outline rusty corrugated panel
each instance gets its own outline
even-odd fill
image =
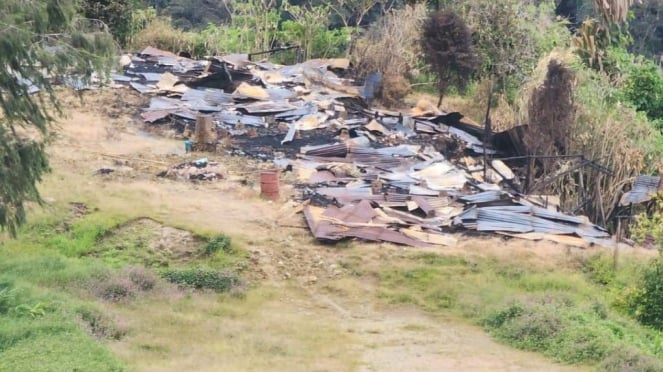
[[[412,199],[426,215],[428,217],[433,217],[436,215],[436,211],[434,207],[430,204],[426,198],[419,196],[412,196]]]
[[[344,231],[339,227],[332,224],[332,223],[321,218],[324,209],[319,207],[307,206],[303,211],[307,224],[314,237],[318,239],[331,240],[339,240],[343,237],[335,234]]]
[[[323,216],[334,218],[343,222],[354,223],[367,223],[377,216],[377,215],[368,201],[364,200],[355,205],[347,205],[339,209],[330,207],[323,214]]]
[[[381,241],[422,248],[431,247],[431,245],[416,239],[411,238],[400,232],[381,227],[354,227],[356,228],[351,228],[346,231],[335,233],[335,235],[343,237],[352,237],[372,241]]]

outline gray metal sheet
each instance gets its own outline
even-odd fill
[[[624,195],[620,201],[620,205],[639,204],[651,200],[653,194],[655,194],[663,188],[662,181],[660,176],[647,176],[641,175],[636,178],[632,190]]]
[[[245,115],[241,115],[236,113],[228,112],[220,112],[213,115],[216,119],[226,124],[231,125],[235,125],[238,123],[245,125],[260,127],[264,127],[266,124],[263,118],[261,117]]]
[[[160,73],[139,73],[140,77],[141,75],[145,81],[150,82],[157,82],[161,80],[162,74]]]
[[[486,203],[493,202],[501,200],[504,195],[509,195],[501,191],[487,191],[479,193],[470,195],[460,196],[459,200],[471,204]]]

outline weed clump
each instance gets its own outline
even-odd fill
[[[6,282],[0,282],[0,314],[7,313],[14,305],[16,295],[16,291],[12,283]]]
[[[155,286],[158,278],[153,272],[148,270],[144,267],[140,266],[134,266],[130,267],[125,271],[129,279],[133,285],[142,291],[147,291],[152,290]]]
[[[133,286],[130,280],[128,280],[125,278],[114,278],[102,284],[99,289],[99,295],[102,299],[114,302],[126,301],[134,298],[135,294]]]
[[[98,338],[104,338],[116,340],[119,340],[126,335],[128,331],[126,327],[110,319],[97,309],[90,307],[81,307],[76,310],[76,313],[84,323],[91,334]]]
[[[127,268],[108,277],[101,277],[93,284],[94,292],[101,298],[108,301],[115,302],[128,301],[135,298],[138,293],[150,291],[156,286],[157,280],[157,276],[146,268],[138,266],[133,266]]]
[[[210,255],[214,254],[219,251],[229,254],[234,252],[231,245],[231,237],[221,234],[209,239],[209,240],[204,249],[205,255]]]
[[[243,285],[243,281],[235,274],[229,271],[221,271],[203,267],[196,267],[196,268],[165,270],[161,273],[162,277],[168,281],[181,287],[186,287],[201,290],[207,289],[219,292],[227,292],[239,288]]]
[[[660,298],[663,298],[663,258],[658,257],[645,269],[639,285],[635,292],[629,300],[630,309],[641,323],[655,328],[659,330],[663,329],[663,303]]]
[[[551,345],[551,341],[562,331],[563,326],[563,322],[559,314],[553,306],[542,306],[541,304],[529,303],[526,304],[514,303],[504,309],[488,316],[484,323],[497,337],[502,339],[517,347],[525,350],[540,351],[548,349]]]
[[[633,348],[618,348],[611,353],[599,366],[599,370],[607,372],[621,372],[628,371],[651,372],[655,372],[663,370],[663,362],[651,356],[644,354]]]

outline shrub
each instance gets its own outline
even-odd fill
[[[220,271],[203,267],[171,270],[164,270],[161,274],[163,278],[172,283],[183,287],[187,287],[199,290],[208,289],[218,292],[225,292],[230,291],[240,286],[242,282],[234,273],[227,271]]]
[[[558,360],[568,363],[584,363],[601,361],[608,353],[610,349],[610,335],[600,333],[599,330],[587,325],[579,325],[572,327],[565,327],[552,344],[551,349],[546,352],[552,355]]]
[[[645,354],[633,348],[627,347],[618,348],[609,354],[598,367],[599,371],[612,372],[623,372],[627,371],[640,372],[655,372],[663,370],[663,362],[651,356]]]
[[[15,303],[16,293],[16,289],[14,288],[12,283],[4,282],[0,282],[0,314],[3,314],[9,311],[13,307]]]
[[[120,340],[127,332],[126,327],[120,326],[110,319],[97,309],[85,306],[87,307],[80,307],[76,309],[76,313],[81,319],[92,334],[97,337],[102,338],[107,338],[115,340]]]
[[[625,98],[629,100],[637,110],[645,112],[648,118],[653,120],[663,118],[663,77],[658,66],[652,61],[642,59],[632,66],[626,77],[623,91]]]
[[[102,299],[114,302],[128,300],[135,297],[134,287],[129,279],[123,278],[113,278],[101,284],[99,289],[98,294]]]
[[[125,271],[131,282],[134,285],[141,291],[148,291],[153,289],[156,285],[157,277],[153,272],[141,266],[134,266],[130,267]]]
[[[562,329],[562,321],[560,315],[553,306],[525,306],[520,309],[517,305],[513,305],[500,314],[503,318],[501,324],[497,327],[493,327],[493,333],[498,337],[521,349],[537,351],[544,351],[550,346],[552,341]],[[492,318],[494,323],[496,318],[494,315]]]
[[[654,207],[651,211],[651,213],[644,212],[636,215],[635,223],[631,229],[631,237],[638,243],[643,243],[651,239],[654,243],[663,244],[663,194],[659,194],[654,199]]]
[[[172,27],[170,18],[156,18],[150,22],[147,26],[136,34],[133,39],[132,47],[137,49],[147,46],[152,46],[161,49],[175,52],[186,51],[193,49],[193,38],[192,34],[186,33]]]
[[[152,272],[143,267],[137,266],[133,266],[112,274],[109,277],[105,275],[97,278],[93,286],[93,291],[101,298],[106,300],[115,302],[122,301],[126,301],[135,298],[138,292],[143,292],[151,290],[155,287],[157,278]]]
[[[231,253],[233,252],[231,244],[231,237],[221,234],[209,239],[209,240],[204,249],[205,255],[212,255],[220,250],[226,253]]]
[[[663,329],[663,295],[663,258],[658,257],[645,269],[640,283],[635,293],[631,298],[631,304],[630,308],[633,309],[636,317],[641,323],[648,325],[660,330]]]

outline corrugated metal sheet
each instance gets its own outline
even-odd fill
[[[355,228],[351,228],[346,231],[338,232],[333,235],[343,237],[352,237],[372,241],[383,241],[398,244],[424,248],[427,247],[431,247],[431,245],[422,241],[410,238],[402,233],[382,227],[359,227]]]
[[[509,195],[502,191],[486,191],[479,193],[470,195],[460,196],[459,200],[469,204],[477,204],[494,202],[499,201],[503,198]]]
[[[548,233],[555,234],[575,234],[576,227],[554,222],[546,219],[520,213],[495,210],[490,210],[478,209],[477,230],[484,231],[530,232]]]
[[[652,196],[661,190],[663,190],[662,180],[660,176],[647,176],[641,175],[637,177],[635,182],[631,191],[624,194],[620,201],[620,205],[639,204],[651,200]]]

